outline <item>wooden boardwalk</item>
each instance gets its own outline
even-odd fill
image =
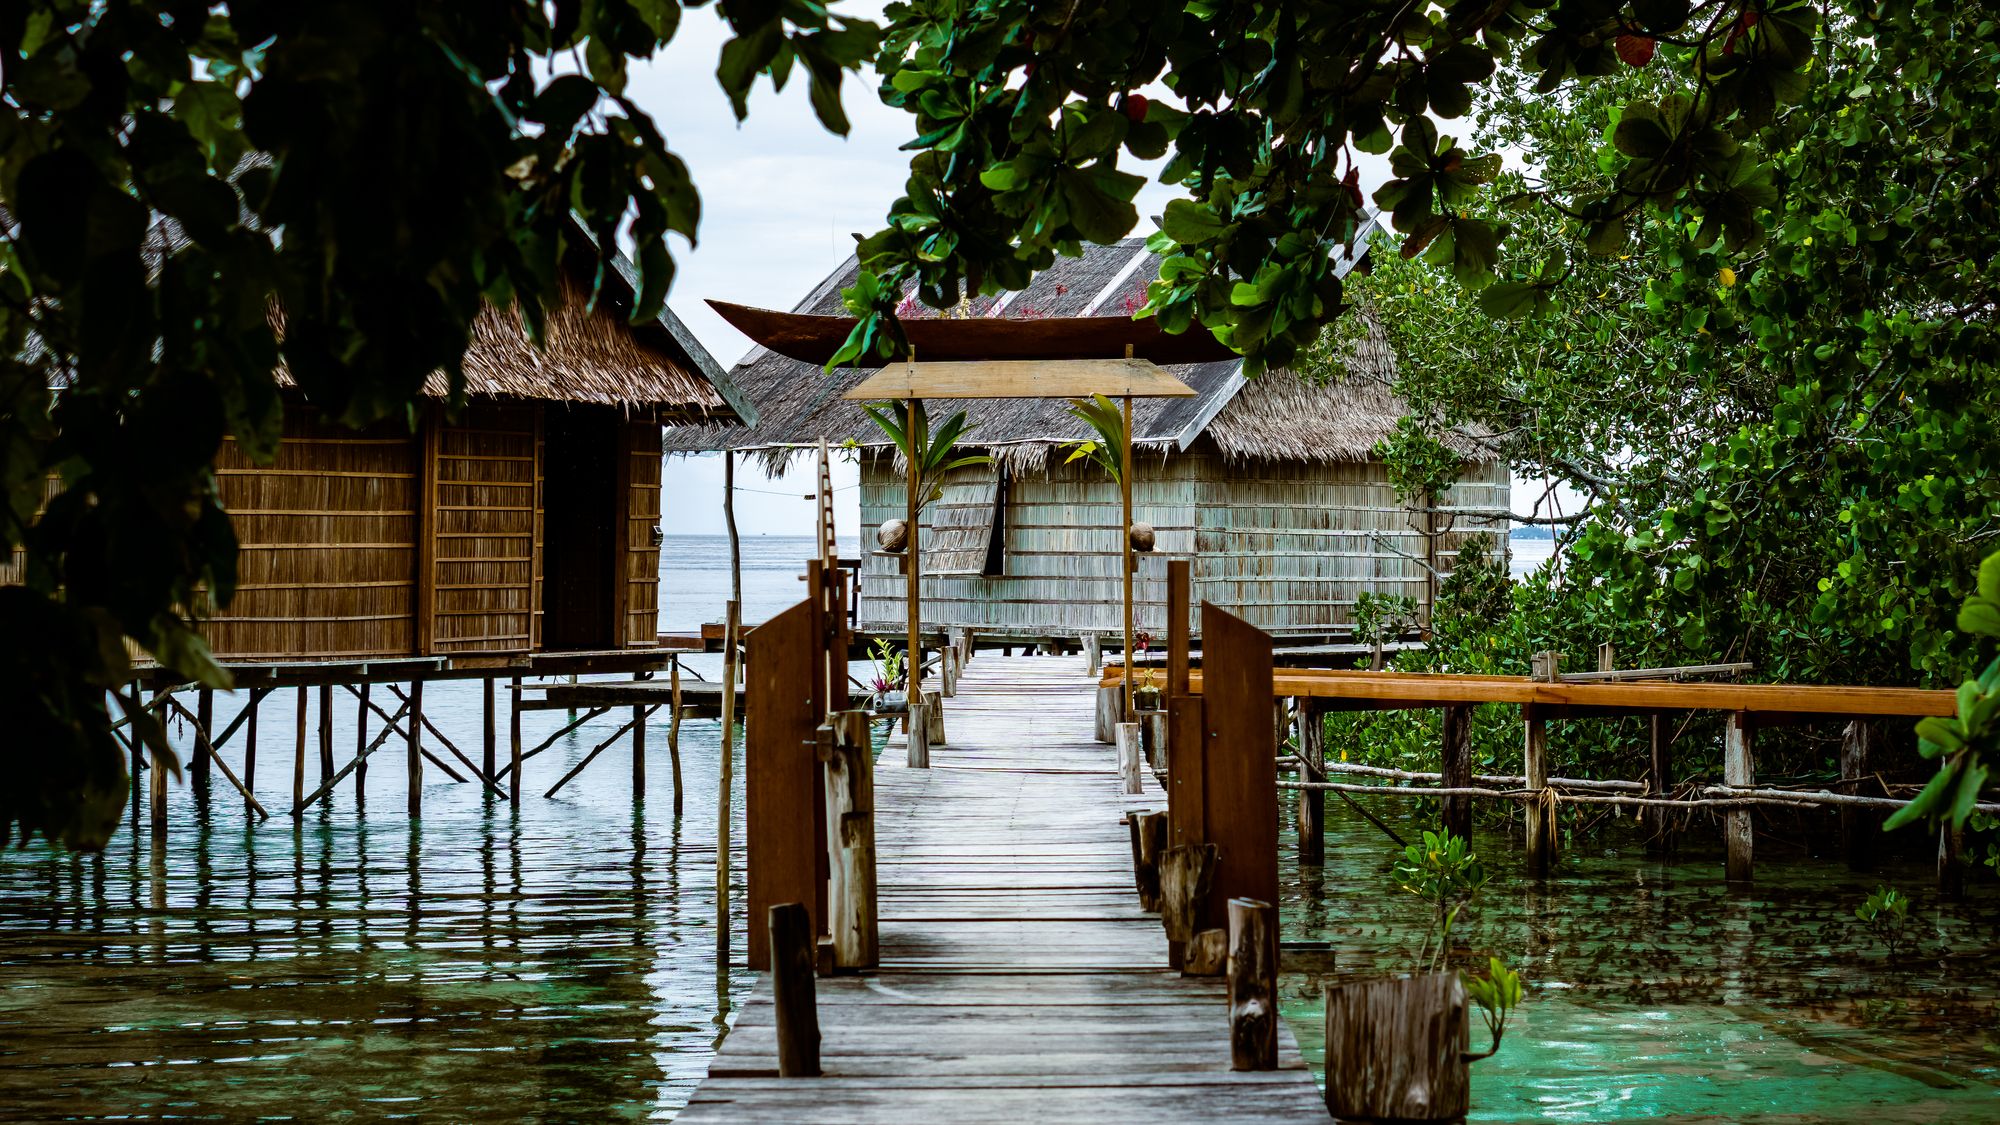
[[[1123,810],[1164,807],[1164,795],[1150,783],[1143,798],[1122,795],[1113,749],[1092,739],[1095,680],[1077,657],[983,657],[966,665],[956,698],[946,702],[947,746],[931,750],[931,770],[908,770],[900,746],[883,752],[875,773],[882,967],[869,976],[819,979],[822,1078],[777,1078],[774,1012],[767,982],[757,985],[681,1119],[687,1121],[931,1122],[935,1125],[1101,1120],[1326,1121],[1328,1112],[1288,1028],[1280,1027],[1280,1070],[1232,1073],[1222,979],[1188,979],[1166,968],[1166,940],[1159,919],[1138,909]]]

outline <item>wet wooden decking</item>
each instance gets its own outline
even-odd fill
[[[1122,795],[1113,749],[1092,738],[1095,681],[1077,657],[1006,657],[988,654],[966,665],[956,698],[946,702],[947,746],[931,750],[931,770],[907,769],[900,744],[881,753],[876,776],[882,968],[869,976],[819,979],[822,1078],[777,1078],[774,1012],[767,983],[758,984],[681,1119],[687,1121],[931,1122],[946,1125],[986,1122],[1117,1120],[1326,1121],[1325,1105],[1288,1029],[1281,1027],[1280,1070],[1258,1073],[1231,1072],[1225,993],[1220,978],[1188,979],[1166,968],[1166,940],[1158,919],[1137,907],[1124,810],[1164,807],[1164,795],[1150,783],[1142,798]]]

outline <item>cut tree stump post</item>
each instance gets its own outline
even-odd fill
[[[926,711],[931,704],[927,701],[913,701],[910,705],[907,735],[907,765],[911,768],[929,768],[930,726]]]
[[[1649,716],[1650,769],[1646,796],[1663,799],[1668,793],[1672,772],[1672,748],[1667,716],[1656,712]],[[1659,853],[1668,850],[1671,842],[1669,834],[1672,828],[1672,810],[1661,806],[1641,810],[1650,831],[1648,849]]]
[[[1540,878],[1547,875],[1553,859],[1555,827],[1551,809],[1540,799],[1523,802],[1527,869],[1530,875]],[[1523,707],[1525,729],[1524,758],[1525,788],[1538,794],[1547,790],[1547,736],[1545,720],[1536,714],[1532,704]]]
[[[820,1075],[820,1033],[817,1019],[815,970],[816,942],[809,914],[802,903],[783,903],[769,907],[768,926],[780,1077],[811,1077]]]
[[[1143,757],[1139,724],[1135,722],[1121,722],[1115,726],[1115,743],[1124,793],[1134,795],[1143,793]]]
[[[1441,785],[1445,788],[1470,788],[1474,785],[1470,748],[1470,729],[1471,708],[1463,704],[1443,708]],[[1470,840],[1473,817],[1472,799],[1468,796],[1446,796],[1441,799],[1442,812],[1441,819],[1444,830],[1454,836]]]
[[[1221,976],[1227,971],[1229,957],[1229,935],[1227,929],[1211,928],[1197,932],[1186,944],[1182,972],[1184,976]]]
[[[1097,692],[1095,717],[1096,721],[1095,734],[1097,741],[1108,744],[1114,742],[1117,722],[1122,721],[1123,709],[1122,683],[1099,687]]]
[[[1132,814],[1137,828],[1137,879],[1142,909],[1148,912],[1158,912],[1161,886],[1159,864],[1166,849],[1169,818],[1165,811]]]
[[[1154,770],[1165,770],[1168,759],[1166,746],[1167,740],[1167,716],[1164,710],[1140,712],[1142,742],[1148,767]]]
[[[927,740],[930,747],[940,747],[948,745],[944,727],[942,698],[926,694],[924,701],[924,713],[927,729]]]
[[[873,816],[873,758],[868,714],[864,711],[839,711],[830,716],[823,740],[828,833],[830,930],[835,968],[848,971],[870,970],[879,964],[879,936],[875,828]]]
[[[1272,903],[1235,897],[1228,902],[1228,981],[1232,1069],[1237,1071],[1276,1070],[1278,1035],[1276,910]]]
[[[1301,866],[1323,866],[1325,859],[1325,790],[1301,789],[1298,794],[1298,861]],[[1299,715],[1299,769],[1303,780],[1314,783],[1326,781],[1325,760],[1324,713],[1311,699],[1301,699]]]
[[[1101,667],[1101,654],[1099,638],[1096,633],[1085,633],[1082,637],[1082,643],[1087,675],[1094,676],[1099,674]]]
[[[1469,1109],[1469,1069],[1464,1057],[1469,1047],[1469,1016],[1463,984],[1455,971],[1327,987],[1325,1013],[1326,1100],[1330,1115],[1339,1120],[1453,1121],[1463,1118]]]
[[[1863,809],[1843,806],[1839,811],[1844,859],[1851,870],[1870,871],[1874,865],[1874,854],[1880,843],[1882,816]],[[1852,795],[1857,793],[1863,780],[1871,776],[1873,749],[1878,743],[1880,727],[1871,720],[1857,719],[1847,724],[1843,736],[1841,752],[1841,792]]]
[[[1206,905],[1212,883],[1218,848],[1211,844],[1190,844],[1167,849],[1162,855],[1159,867],[1161,889],[1159,902],[1163,927],[1170,941],[1184,944],[1192,940],[1197,932],[1206,928]]]
[[[1754,785],[1753,736],[1748,713],[1734,711],[1726,718],[1723,763],[1724,783],[1732,787],[1749,788]],[[1731,882],[1750,882],[1753,877],[1753,829],[1752,814],[1749,808],[1732,808],[1723,812],[1723,831],[1726,853],[1726,879]]]

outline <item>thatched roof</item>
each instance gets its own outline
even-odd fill
[[[1363,320],[1342,375],[1322,381],[1281,369],[1245,380],[1240,360],[1167,367],[1197,392],[1193,397],[1134,401],[1134,447],[1151,452],[1186,451],[1204,437],[1230,459],[1365,461],[1407,410],[1390,390],[1396,360],[1379,323],[1363,312]],[[840,396],[872,373],[854,368],[831,373],[758,347],[730,371],[731,380],[749,396],[760,418],[751,428],[692,425],[668,427],[666,451],[691,453],[730,449],[758,453],[768,469],[780,470],[796,451],[827,441],[885,448],[888,442],[858,406]],[[1159,260],[1135,237],[1111,246],[1089,246],[1079,258],[1060,258],[1026,290],[996,298],[978,298],[948,315],[1025,317],[1131,313],[1144,303],[1146,286],[1157,276]],[[1060,446],[1090,435],[1061,400],[952,400],[975,426],[964,443],[984,448],[1015,471],[1043,469]],[[853,283],[859,267],[852,257],[793,310],[828,315],[842,312],[840,291]],[[1339,265],[1344,274],[1366,259],[1367,231],[1353,256]],[[906,316],[940,315],[906,301]]]
[[[503,310],[489,302],[474,321],[463,363],[466,395],[651,409],[689,422],[731,427],[758,417],[751,401],[671,310],[663,308],[657,319],[633,326],[628,317],[639,288],[635,267],[621,252],[614,257],[615,270],[606,275],[597,310],[591,310],[586,282],[596,263],[590,254],[574,247],[564,271],[558,302],[546,309],[543,345],[534,345],[516,306]],[[188,241],[175,220],[158,215],[149,231],[144,253],[156,264]],[[429,377],[424,393],[441,398],[448,394],[448,377],[440,371]],[[579,243],[595,244],[586,227],[573,221],[571,235]],[[275,374],[280,386],[296,385],[282,362]],[[282,311],[273,309],[273,321],[282,332]]]

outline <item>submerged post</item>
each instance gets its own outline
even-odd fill
[[[1753,738],[1750,717],[1746,712],[1733,712],[1726,718],[1723,763],[1725,785],[1750,789],[1754,785]],[[1727,881],[1748,883],[1753,877],[1753,825],[1749,808],[1733,808],[1724,812],[1723,820]]]
[[[191,772],[192,782],[198,790],[205,790],[210,782],[211,759],[214,753],[210,735],[213,715],[213,690],[204,686],[197,693],[196,739]]]
[[[523,748],[521,725],[520,695],[522,685],[521,676],[513,676],[510,681],[510,716],[509,721],[510,743],[509,797],[511,807],[518,811],[520,801]]]
[[[1526,866],[1531,876],[1542,877],[1548,873],[1553,858],[1555,825],[1552,808],[1542,799],[1547,790],[1547,737],[1545,721],[1536,712],[1533,704],[1523,706],[1524,724],[1524,759],[1525,788],[1535,795],[1535,799],[1524,802]]]
[[[423,764],[421,740],[422,729],[421,710],[423,680],[412,679],[409,695],[409,719],[407,725],[407,774],[408,780],[407,811],[409,818],[416,819],[421,815],[423,775]]]
[[[1469,788],[1473,785],[1470,745],[1470,726],[1471,708],[1463,704],[1443,707],[1441,762],[1441,785],[1446,788]],[[1442,797],[1442,825],[1445,831],[1460,838],[1470,839],[1473,818],[1472,799],[1463,795]]]
[[[497,738],[496,677],[486,676],[481,678],[482,688],[482,767],[485,777],[490,781],[496,777]]]
[[[355,795],[358,807],[365,800],[368,747],[367,730],[368,724],[370,684],[364,680],[359,686],[358,702],[355,777]]]
[[[820,1035],[817,1018],[815,970],[816,942],[811,920],[805,906],[796,902],[772,905],[768,911],[768,925],[779,1072],[781,1077],[810,1077],[820,1075]]]
[[[716,889],[717,966],[725,969],[729,961],[731,944],[730,913],[731,842],[733,827],[734,709],[740,602],[732,599],[726,604],[724,630],[724,668],[722,684],[717,829]],[[670,745],[677,746],[682,707],[680,669],[676,658],[671,671],[672,706],[674,713],[670,730]]]
[[[1321,708],[1311,698],[1300,698],[1298,712],[1299,734],[1299,771],[1304,781],[1316,783],[1326,781],[1324,718]],[[1325,859],[1324,822],[1324,790],[1300,789],[1299,794],[1298,825],[1298,861],[1301,866],[1323,866]]]

